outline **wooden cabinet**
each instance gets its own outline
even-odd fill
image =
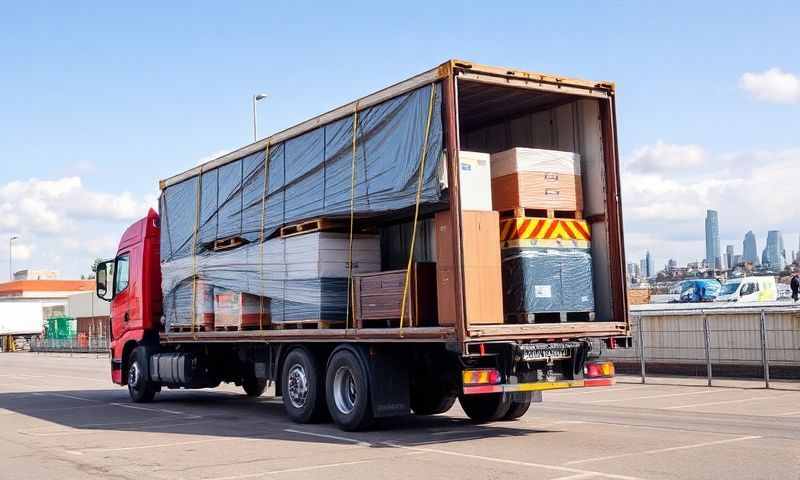
[[[405,269],[353,275],[354,289],[354,314],[357,328],[395,326],[399,323],[405,276]],[[437,324],[436,275],[436,264],[429,262],[417,262],[412,265],[410,275],[403,326],[433,326]]]
[[[503,324],[502,282],[500,248],[499,213],[492,211],[462,211],[462,231],[465,307],[465,313],[468,324]],[[454,325],[456,316],[455,306],[458,293],[455,287],[455,259],[459,257],[452,249],[453,242],[450,221],[451,211],[444,211],[436,214],[436,222],[438,313],[439,325]]]

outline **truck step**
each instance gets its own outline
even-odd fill
[[[506,314],[506,323],[511,324],[531,324],[554,323],[579,322],[585,322],[594,321],[595,313],[590,311],[576,312],[561,311],[559,312],[544,312],[534,313],[528,312],[510,313]]]

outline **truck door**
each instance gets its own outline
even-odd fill
[[[114,269],[113,282],[114,296],[111,305],[112,338],[116,339],[121,337],[130,327],[131,314],[130,309],[130,277],[131,255],[129,251],[118,255],[115,260]]]

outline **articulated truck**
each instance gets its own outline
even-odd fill
[[[613,365],[590,361],[593,343],[613,348],[629,346],[614,85],[451,60],[432,69],[160,182],[159,212],[152,210],[124,232],[115,257],[97,266],[97,295],[112,303],[111,379],[126,386],[133,402],[151,402],[161,390],[213,388],[224,382],[240,385],[248,396],[259,396],[271,383],[293,422],[332,420],[345,431],[365,428],[378,418],[412,414],[427,415],[447,412],[458,399],[466,415],[476,422],[518,419],[547,390],[612,384]],[[522,175],[525,154],[544,159],[545,171]],[[496,172],[496,157],[514,151],[514,172]],[[526,203],[524,177],[542,194]],[[569,173],[559,170],[567,158]]]

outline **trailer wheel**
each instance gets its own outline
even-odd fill
[[[289,352],[284,361],[281,379],[283,403],[288,416],[293,421],[300,423],[309,423],[321,420],[326,412],[324,395],[321,385],[320,377],[321,371],[313,354],[304,348],[295,348]]]
[[[511,405],[511,401],[510,396],[502,393],[462,395],[459,398],[460,404],[467,415],[473,422],[480,423],[495,421],[504,417],[507,413]]]
[[[260,379],[253,377],[246,377],[242,383],[242,387],[248,397],[258,397],[262,395],[266,387],[267,383],[266,379]]]
[[[158,385],[150,381],[147,366],[147,353],[145,349],[137,346],[130,354],[127,376],[127,382],[130,398],[137,403],[145,403],[150,402],[154,399],[155,395],[160,389]]]
[[[415,415],[431,415],[444,413],[451,409],[455,402],[456,396],[445,392],[437,391],[416,391],[412,389],[410,400],[410,405]]]
[[[369,386],[368,373],[354,353],[347,349],[340,349],[333,353],[328,363],[326,377],[326,394],[328,409],[335,423],[342,429],[346,431],[353,431],[366,428],[372,423],[373,417]]]
[[[503,416],[503,420],[515,420],[523,416],[529,410],[532,400],[532,396],[531,392],[521,392],[513,395],[510,407],[507,413]]]

